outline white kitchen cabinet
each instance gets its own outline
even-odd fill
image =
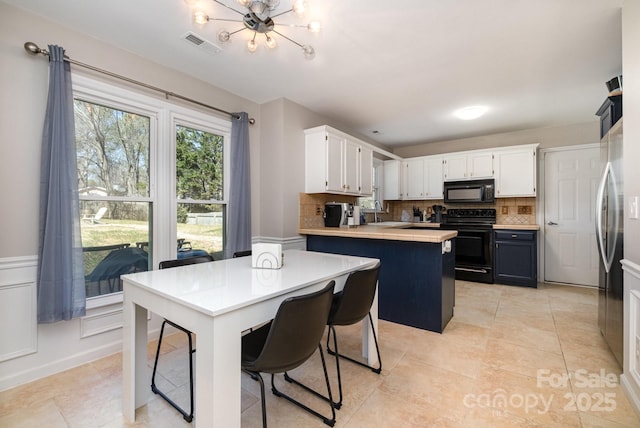
[[[422,156],[417,158],[407,159],[404,163],[406,178],[406,199],[422,199],[424,196],[424,162]]]
[[[424,159],[424,187],[425,199],[443,199],[443,160],[441,156],[430,156]]]
[[[493,155],[492,151],[474,151],[470,152],[463,152],[446,155],[444,157],[444,166],[443,177],[445,181],[472,179],[489,178],[493,177],[494,173],[493,164]]]
[[[383,186],[383,200],[400,200],[404,199],[404,187],[406,167],[404,166],[404,162],[397,160],[388,160],[383,163],[384,172],[383,177],[384,177]]]
[[[494,149],[495,177],[496,197],[536,197],[536,185],[537,155],[536,157],[537,144],[532,145],[521,146],[505,149]]]
[[[370,196],[372,192],[372,168],[373,154],[372,149],[360,141],[326,125],[305,130],[305,193],[327,193],[346,194],[360,196]]]
[[[405,161],[406,175],[406,199],[441,199],[443,190],[442,179],[442,173],[443,169],[441,156],[429,156],[427,157],[412,158]]]
[[[361,195],[373,195],[374,186],[373,177],[373,150],[367,146],[360,146],[360,172],[359,176],[360,178],[360,182],[359,186]]]

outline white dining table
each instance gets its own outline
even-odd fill
[[[168,269],[136,273],[122,276],[124,289],[123,368],[123,416],[130,422],[134,422],[136,409],[147,404],[150,393],[150,369],[147,364],[148,322],[148,311],[170,320],[188,329],[196,335],[197,349],[195,353],[195,409],[194,424],[203,427],[241,427],[241,332],[273,318],[281,302],[289,297],[309,293],[323,288],[329,280],[336,280],[336,291],[341,290],[349,272],[374,267],[378,259],[293,250],[284,251],[283,266],[279,269],[257,269],[251,267],[251,257],[244,257]],[[363,355],[372,365],[378,361],[369,323],[363,322]],[[377,294],[371,312],[377,332]]]

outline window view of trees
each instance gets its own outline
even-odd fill
[[[75,117],[78,181],[82,212],[81,231],[84,256],[86,296],[91,297],[122,291],[120,274],[149,270],[150,213],[152,205],[148,201],[150,194],[150,118],[121,110],[76,99],[74,103]]]
[[[109,196],[149,196],[149,164],[150,118],[123,111],[78,100],[74,100],[79,188],[100,188]]]
[[[186,242],[178,248],[178,256],[193,255],[208,253],[221,256],[224,245],[225,205],[220,203],[224,198],[224,137],[210,132],[179,125],[176,128],[176,193],[178,201],[177,210],[177,240]]]

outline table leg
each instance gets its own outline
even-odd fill
[[[196,355],[196,398],[194,423],[200,427],[215,428],[219,427],[230,428],[240,428],[241,422],[241,372],[240,368],[241,354],[241,330],[233,320],[238,316],[233,313],[217,317],[204,319],[201,327],[196,333],[197,350]]]
[[[147,403],[149,393],[146,359],[147,331],[147,310],[129,300],[125,299],[123,305],[123,415],[127,421],[135,422],[135,409]]]

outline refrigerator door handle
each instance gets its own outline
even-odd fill
[[[610,266],[607,262],[606,250],[604,247],[604,243],[602,227],[602,216],[604,200],[604,191],[608,176],[611,169],[611,164],[609,161],[605,167],[598,189],[596,199],[596,210],[595,214],[596,238],[600,255],[607,273],[609,272]]]
[[[609,177],[613,190],[611,195],[609,195],[609,201],[613,195],[613,210],[611,210],[611,206],[608,207],[608,215],[613,215],[614,222],[612,226],[612,233],[608,234],[607,245],[607,252],[606,265],[608,266],[607,273],[610,270],[615,258],[615,253],[619,232],[619,214],[621,208],[619,204],[619,194],[617,186],[618,181],[613,167],[609,167]],[[608,237],[612,235],[612,239]]]

